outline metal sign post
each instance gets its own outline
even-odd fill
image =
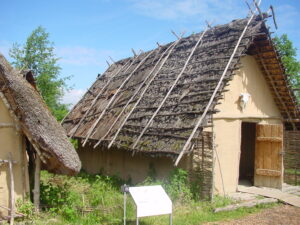
[[[169,219],[170,225],[172,225],[172,203],[169,197],[166,193],[162,186],[158,185],[152,186],[132,187],[128,187],[126,184],[121,187],[122,192],[124,192],[124,225],[126,225],[126,204],[127,192],[129,192],[133,199],[135,203],[136,207],[136,225],[139,225],[139,218],[143,217],[159,215],[165,215],[169,214],[170,215]]]
[[[129,186],[128,186],[125,184],[121,186],[121,190],[124,194],[124,203],[123,207],[124,211],[123,222],[124,220],[124,225],[126,225],[126,204],[127,196],[127,192],[129,192]]]

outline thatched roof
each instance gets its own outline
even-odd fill
[[[143,53],[138,56],[119,61],[110,66],[104,74],[100,76],[73,109],[64,121],[64,126],[69,135],[84,140],[88,137],[90,144],[94,145],[99,140],[104,140],[100,143],[104,149],[120,129],[119,133],[112,145],[132,151],[133,145],[151,117],[159,106],[170,89],[172,84],[180,73],[202,32],[165,45],[151,51]],[[225,25],[216,26],[208,30],[193,54],[182,76],[150,125],[137,144],[134,150],[146,152],[172,154],[178,155],[195,126],[196,121],[203,113],[217,85],[242,32],[249,18],[245,19],[235,20]],[[233,78],[234,70],[238,68],[241,55],[251,54],[256,57],[266,75],[266,79],[281,111],[284,119],[291,119],[299,117],[299,109],[296,105],[294,96],[287,84],[287,80],[278,55],[274,48],[264,20],[256,15],[251,22],[236,52],[223,81],[202,124],[197,131],[195,138],[202,131],[207,122],[210,115],[216,113],[215,108],[229,80]],[[284,95],[284,103],[280,102],[276,94],[277,89],[281,92],[279,97]],[[265,70],[259,61],[261,57],[267,65]],[[276,79],[274,89],[270,79]],[[127,120],[127,115],[133,109],[132,113]],[[168,50],[176,44],[174,50]],[[151,80],[159,69],[157,76]],[[162,59],[167,59],[164,65]],[[288,108],[284,107],[288,101]],[[139,98],[140,102],[135,106]],[[122,111],[126,105],[126,111]],[[121,126],[124,120],[125,126]],[[276,77],[271,74],[277,73]],[[116,117],[118,120],[115,124]]]
[[[25,77],[21,74],[12,68],[3,55],[0,54],[0,93],[2,98],[14,117],[14,118],[19,124],[22,131],[27,137],[41,158],[45,166],[49,171],[71,175],[76,174],[81,169],[81,163],[76,152],[66,135],[65,131],[52,115],[39,94],[34,87],[34,83],[32,80],[32,74],[26,73],[29,76]]]

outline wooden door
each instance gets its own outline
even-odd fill
[[[256,129],[256,138],[255,161],[255,166],[254,185],[259,186],[275,188],[281,189],[283,181],[283,125],[261,125],[257,124]]]

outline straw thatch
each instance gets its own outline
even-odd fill
[[[60,126],[47,107],[39,94],[35,89],[32,80],[32,75],[28,74],[28,77],[24,77],[18,72],[12,68],[3,55],[0,54],[0,92],[2,93],[2,97],[6,102],[7,106],[14,116],[15,120],[19,123],[21,130],[26,136],[42,159],[44,163],[44,165],[49,171],[71,175],[79,172],[81,165],[78,155],[66,136],[64,129]]]
[[[235,20],[228,24],[214,27],[206,32],[200,44],[196,49],[184,73],[157,115],[138,143],[134,151],[176,155],[180,153],[183,146],[194,128],[197,118],[201,116],[211,97],[246,24],[249,18],[239,20]],[[160,57],[168,57],[162,53],[174,43],[170,43],[148,52],[143,53],[136,57],[124,59],[111,65],[103,75],[98,77],[94,83],[64,121],[64,126],[68,134],[83,140],[88,137],[91,144],[95,144],[98,140],[103,139],[102,145],[106,146],[112,139],[134,104],[139,98],[143,90],[154,75],[147,77],[158,61]],[[233,78],[234,72],[239,66],[240,58],[246,54],[251,54],[256,58],[264,73],[271,90],[284,119],[299,118],[299,108],[297,108],[294,96],[289,87],[278,55],[274,47],[264,20],[259,16],[255,16],[248,28],[241,42],[222,83],[206,116],[216,113],[215,107],[226,88],[228,82]],[[173,50],[158,74],[145,93],[140,102],[122,128],[114,143],[114,147],[120,147],[131,151],[133,144],[169,90],[171,86],[183,67],[189,55],[202,33],[198,33],[181,39]],[[146,83],[131,102],[107,136],[105,135],[128,101],[145,79],[147,79]],[[207,124],[205,119],[194,137],[198,137],[200,133]],[[97,125],[89,138],[88,133],[95,123]],[[117,90],[128,77],[128,81],[120,91]],[[96,121],[104,110],[106,111],[98,124]],[[113,97],[113,103],[105,110],[106,106]],[[93,105],[93,101],[100,92],[102,93]],[[120,69],[122,70],[108,83],[111,78]],[[88,113],[80,123],[81,119],[88,110]],[[284,102],[280,101],[281,96],[284,96]],[[267,63],[267,67],[263,67],[263,63]],[[275,86],[271,86],[275,78]],[[280,91],[280,96],[276,95],[277,91]],[[136,67],[144,60],[140,67]],[[132,78],[128,76],[133,72]],[[289,106],[285,107],[287,101]],[[153,70],[158,70],[159,66]],[[272,75],[276,72],[276,77]]]

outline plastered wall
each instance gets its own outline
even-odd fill
[[[98,148],[93,150],[93,147],[86,146],[83,148],[79,145],[78,153],[80,158],[82,162],[82,168],[89,173],[94,174],[101,173],[109,175],[116,175],[120,177],[125,180],[130,180],[133,184],[138,183],[144,181],[147,176],[155,171],[156,178],[161,179],[168,177],[170,173],[174,168],[174,161],[169,157],[152,157],[141,153],[137,153],[132,157],[132,153],[127,151],[114,149],[104,150]],[[184,158],[178,167],[185,168],[186,162],[186,158]]]
[[[220,194],[225,193],[235,192],[238,184],[240,151],[241,143],[241,122],[252,122],[264,124],[281,124],[281,115],[274,101],[268,86],[255,60],[252,56],[246,56],[241,59],[242,67],[237,73],[227,87],[229,91],[224,93],[224,99],[220,100],[221,104],[216,107],[221,111],[214,116],[214,124],[215,142],[217,154],[215,154],[214,182],[215,192]],[[239,105],[239,97],[241,93],[246,93],[250,94],[250,98],[243,111]]]
[[[9,153],[10,151],[12,154],[12,159],[17,162],[13,166],[14,185],[15,187],[14,191],[16,200],[25,196],[29,189],[28,178],[28,172],[27,165],[26,154],[23,136],[16,128],[15,126],[16,125],[9,112],[4,104],[0,98],[0,124],[13,125],[9,127],[0,127],[0,159],[4,160],[8,159]],[[10,207],[9,200],[10,202],[10,177],[8,171],[8,164],[0,164],[0,206]],[[0,217],[7,215],[8,211],[0,207]]]

